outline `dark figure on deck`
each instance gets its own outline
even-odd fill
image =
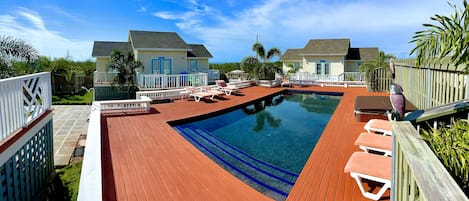
[[[401,86],[397,84],[393,83],[390,87],[390,99],[393,109],[391,113],[391,119],[394,120],[399,121],[403,119],[405,111],[405,96],[402,94],[403,90]]]

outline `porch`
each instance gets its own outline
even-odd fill
[[[159,74],[146,74],[137,72],[136,77],[138,89],[142,91],[151,90],[174,89],[186,87],[191,86],[204,86],[215,81],[216,80],[220,79],[220,74],[218,70],[211,69],[205,72],[201,72],[190,74],[186,74],[184,73],[171,75]],[[111,86],[118,74],[118,72],[100,72],[94,71],[94,87],[100,87]]]

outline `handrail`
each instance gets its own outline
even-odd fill
[[[391,194],[391,200],[405,201],[408,200],[436,200],[440,201],[445,200],[452,201],[461,200],[468,200],[464,193],[435,155],[422,138],[410,122],[406,121],[399,122],[391,121],[393,133],[393,151],[392,155],[393,163],[393,182]]]
[[[0,141],[6,138],[19,129],[26,126],[31,122],[42,115],[43,113],[51,108],[52,97],[51,88],[51,75],[47,72],[39,73],[4,79],[0,79]]]
[[[101,111],[110,111],[115,110],[113,111],[120,110],[118,111],[125,110],[138,110],[143,109],[147,111],[150,111],[150,105],[152,100],[149,97],[145,96],[140,96],[139,99],[118,100],[100,101],[96,101],[95,104],[99,107]]]
[[[166,89],[170,89],[181,88],[191,86],[204,86],[208,84],[208,73],[184,74],[171,75],[159,74],[147,74],[137,73],[137,81],[138,85],[141,90],[151,90]]]

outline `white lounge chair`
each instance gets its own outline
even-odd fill
[[[370,153],[370,151],[375,152],[379,152],[384,154],[384,156],[391,156],[392,154],[392,138],[393,137],[374,134],[366,133],[368,132],[362,132],[356,140],[354,144],[360,147],[360,148],[366,152]]]
[[[203,86],[205,87],[201,87],[202,91],[209,93],[215,96],[220,97],[224,95],[225,95],[225,93],[214,88],[210,86]]]
[[[292,87],[292,83],[288,80],[284,78],[282,78],[281,81],[281,87],[287,86]]]
[[[196,102],[198,102],[203,98],[208,97],[212,100],[215,95],[207,92],[201,91],[199,89],[192,87],[188,87],[184,89],[189,92],[189,97],[193,97]]]
[[[344,173],[350,173],[351,178],[354,178],[360,190],[364,197],[374,200],[379,200],[386,191],[388,189],[390,189],[391,185],[392,165],[391,158],[389,157],[361,152],[355,152],[349,159],[344,169]],[[362,179],[365,179],[377,182],[383,184],[381,188],[377,193],[366,192],[362,183]]]
[[[223,80],[216,80],[216,86],[217,84],[219,90],[223,91],[226,95],[230,96],[232,93],[233,92],[239,92],[239,88],[233,85],[227,85],[225,81]]]
[[[391,124],[388,120],[376,119],[371,119],[365,124],[364,129],[368,131],[370,133],[379,133],[383,135],[387,135],[391,136],[392,134],[392,128]]]

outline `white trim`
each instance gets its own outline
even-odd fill
[[[79,189],[77,199],[79,201],[88,201],[92,200],[97,201],[102,201],[102,169],[101,164],[101,137],[100,112],[99,108],[93,105],[91,109],[90,118],[88,129],[86,145],[83,161],[80,179]]]
[[[20,138],[17,140],[2,153],[0,155],[0,165],[3,165],[22,147],[36,134],[43,128],[45,124],[47,124],[51,119],[52,121],[52,112],[51,112],[39,122],[25,134]],[[53,129],[52,127],[50,128],[53,133]]]

